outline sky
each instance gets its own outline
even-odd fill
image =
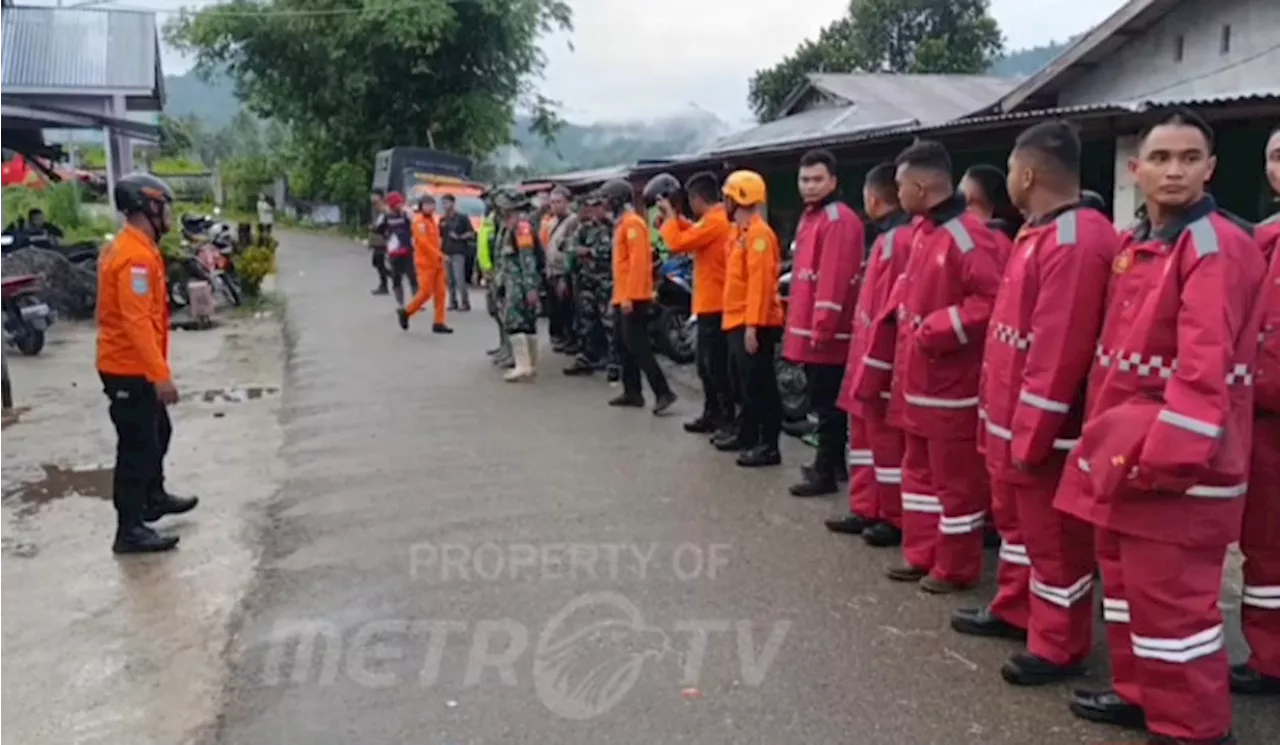
[[[791,4],[778,0],[567,0],[574,11],[574,32],[547,38],[544,49],[549,60],[540,92],[562,103],[562,116],[576,123],[657,119],[697,107],[712,112],[732,125],[751,120],[746,100],[748,80],[756,70],[773,65],[844,12],[849,0],[800,0]],[[1124,4],[1123,0],[991,0],[992,13],[1003,31],[1009,50],[1061,40],[1091,28]],[[93,4],[138,9],[172,10],[207,4],[209,0],[119,0]],[[166,73],[179,73],[191,64],[168,49],[164,55]],[[26,5],[56,5],[58,0],[18,0]],[[80,4],[87,0],[63,0],[64,5]]]

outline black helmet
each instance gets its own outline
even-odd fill
[[[624,179],[612,179],[599,186],[598,193],[608,206],[615,210],[634,201],[634,193],[632,185]]]
[[[670,199],[683,189],[681,182],[672,174],[663,172],[655,176],[648,181],[643,190],[643,195],[646,206],[652,206],[662,199]]]
[[[163,213],[164,205],[176,201],[173,192],[165,182],[151,174],[143,173],[133,173],[123,177],[115,183],[113,193],[116,209],[127,215],[140,213],[150,216],[158,217]]]

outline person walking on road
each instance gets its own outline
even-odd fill
[[[146,524],[166,515],[184,513],[198,505],[196,497],[178,497],[166,491],[163,464],[173,434],[167,407],[178,402],[179,396],[169,364],[169,319],[165,264],[157,242],[172,228],[173,193],[164,182],[148,174],[131,174],[117,181],[113,191],[115,204],[125,217],[125,223],[113,242],[105,248],[99,261],[97,305],[97,365],[117,439],[112,493],[118,521],[112,550],[119,555],[173,550],[179,537],[160,534]]]
[[[613,179],[599,188],[615,225],[612,259],[613,291],[612,301],[615,309],[615,332],[620,331],[623,393],[609,402],[612,407],[644,407],[641,379],[642,372],[655,396],[654,414],[664,414],[677,399],[656,359],[651,344],[649,327],[653,317],[653,253],[647,221],[635,209],[632,185],[623,179]]]
[[[498,297],[500,304],[500,316],[512,349],[514,365],[504,376],[504,381],[513,382],[528,379],[536,375],[537,353],[537,322],[539,307],[539,292],[542,285],[542,272],[538,264],[539,245],[534,224],[528,213],[531,206],[526,195],[515,193],[501,196],[505,230],[497,247],[500,282]]]
[[[1085,385],[1106,306],[1108,284],[1120,241],[1109,218],[1080,204],[1080,141],[1069,123],[1053,121],[1032,126],[1018,137],[1009,159],[1008,192],[1028,220],[1019,233],[992,313],[983,362],[979,442],[992,483],[992,512],[1001,537],[996,596],[988,607],[959,609],[952,614],[951,625],[958,633],[1027,640],[1026,650],[1013,655],[1000,670],[1008,683],[1039,686],[1081,674],[1092,645],[1094,552],[1092,525],[1053,508],[1053,499],[1072,448],[1077,444],[1083,415]]]
[[[704,401],[701,416],[683,425],[687,432],[710,434],[729,428],[738,418],[730,381],[728,343],[723,327],[724,291],[727,257],[738,234],[723,205],[718,180],[710,171],[693,174],[683,189],[695,221],[691,222],[679,215],[670,198],[680,183],[672,176],[665,174],[670,181],[655,187],[655,199],[662,221],[659,231],[669,250],[675,254],[692,254],[694,266],[692,312],[697,318],[696,368],[703,387]],[[652,186],[661,176],[650,181]]]
[[[387,264],[385,220],[386,206],[384,192],[380,189],[373,189],[370,194],[371,218],[369,233],[367,243],[370,250],[371,263],[378,276],[378,283],[372,291],[374,295],[389,295],[388,281],[389,275]]]
[[[1233,744],[1228,660],[1220,599],[1228,546],[1240,538],[1247,491],[1264,278],[1268,269],[1253,235],[1220,210],[1205,190],[1215,165],[1212,129],[1189,110],[1168,110],[1139,136],[1137,154],[1129,165],[1144,198],[1145,214],[1123,237],[1113,268],[1106,317],[1098,345],[1085,423],[1072,466],[1083,478],[1065,480],[1054,499],[1056,507],[1095,525],[1104,596],[1103,613],[1111,661],[1112,687],[1101,691],[1076,691],[1069,709],[1083,719],[1148,731],[1151,743]]]
[[[836,407],[853,328],[853,318],[864,262],[865,230],[861,219],[839,199],[836,159],[828,150],[812,150],[801,157],[797,182],[805,207],[797,229],[792,283],[782,350],[783,357],[805,367],[810,407],[818,418],[818,442],[813,463],[801,468],[802,480],[789,489],[793,497],[812,497],[835,493],[847,473],[847,415]]]
[[[1252,470],[1240,545],[1245,557],[1241,615],[1244,634],[1252,652],[1249,660],[1230,669],[1232,692],[1249,695],[1280,695],[1280,486],[1280,392],[1280,214],[1275,214],[1258,226],[1257,236],[1269,264],[1265,285],[1263,335],[1255,381],[1256,411],[1253,441]],[[1266,147],[1266,175],[1272,190],[1280,196],[1280,127],[1272,132]]]
[[[391,192],[386,199],[386,207],[382,227],[386,243],[386,254],[391,283],[391,288],[397,307],[401,310],[405,305],[404,283],[407,278],[412,293],[416,295],[419,291],[418,281],[414,265],[413,251],[412,216],[405,208],[405,198],[398,192]]]
[[[874,320],[887,310],[890,295],[910,256],[912,232],[909,218],[900,207],[893,163],[885,163],[872,168],[863,185],[863,206],[874,227],[854,314],[853,337],[850,342],[839,404],[849,415],[850,449],[849,512],[827,520],[825,525],[834,532],[863,536],[867,544],[880,547],[897,546],[901,541],[901,503],[902,461],[905,444],[902,431],[888,422],[886,416],[892,382],[886,374],[864,402],[858,396],[859,380],[881,371],[872,366],[892,369],[892,360],[877,360],[867,356]]]
[[[446,194],[440,199],[443,213],[439,219],[439,230],[443,243],[444,265],[449,296],[448,303],[448,310],[465,312],[470,311],[469,282],[466,265],[468,256],[477,237],[469,217],[456,209],[456,198],[451,194]]]
[[[583,201],[580,226],[574,237],[570,250],[569,263],[570,285],[576,296],[573,306],[574,314],[573,327],[578,355],[572,364],[564,369],[564,374],[569,376],[590,375],[605,365],[609,356],[610,342],[605,320],[611,311],[610,303],[612,292],[611,261],[613,237],[613,226],[607,215],[602,198],[595,193],[585,196]]]
[[[775,356],[782,339],[783,311],[777,285],[782,255],[777,237],[764,218],[767,196],[764,179],[753,171],[735,171],[728,176],[721,190],[739,235],[727,259],[723,319],[742,407],[739,430],[730,437],[716,440],[714,444],[720,451],[741,451],[736,463],[742,467],[760,467],[781,464],[779,444],[783,414],[775,370]]]
[[[434,301],[434,320],[432,328],[433,333],[449,334],[454,332],[446,323],[445,295],[446,291],[445,268],[445,258],[441,251],[441,230],[435,214],[435,199],[427,194],[421,199],[412,223],[414,264],[419,289],[406,308],[397,310],[399,323],[402,329],[408,329],[410,319],[429,301]]]

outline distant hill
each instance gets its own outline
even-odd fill
[[[241,102],[235,97],[234,85],[229,77],[222,75],[214,75],[207,81],[201,79],[192,72],[180,75],[167,75],[164,80],[166,100],[165,113],[175,118],[193,115],[200,119],[206,130],[214,131],[228,124],[241,108]]]
[[[1014,51],[1007,54],[995,62],[989,70],[989,74],[1005,77],[1025,77],[1034,74],[1046,65],[1066,48],[1075,38],[1062,42],[1051,42],[1047,45],[1028,48]]]

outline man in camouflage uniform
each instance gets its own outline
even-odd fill
[[[537,230],[529,214],[531,206],[526,195],[515,193],[505,195],[503,229],[494,263],[497,280],[500,318],[510,344],[515,366],[504,375],[504,380],[512,382],[533,377],[536,373],[537,351],[537,322],[540,304],[539,297],[544,284]]]
[[[478,247],[478,261],[483,271],[487,272],[486,303],[488,313],[495,321],[498,327],[499,343],[498,347],[489,351],[494,365],[504,369],[511,369],[515,364],[511,346],[502,318],[499,296],[501,285],[501,264],[498,247],[505,244],[506,237],[505,208],[512,200],[506,191],[497,191],[491,197],[493,224],[493,230],[486,245]]]
[[[573,363],[564,370],[564,374],[573,376],[591,374],[605,364],[611,349],[605,321],[609,314],[612,289],[611,259],[612,255],[613,226],[603,206],[603,199],[592,193],[584,201],[581,224],[574,238],[570,255],[570,268],[571,284],[576,294],[574,322],[574,334],[580,353]]]

